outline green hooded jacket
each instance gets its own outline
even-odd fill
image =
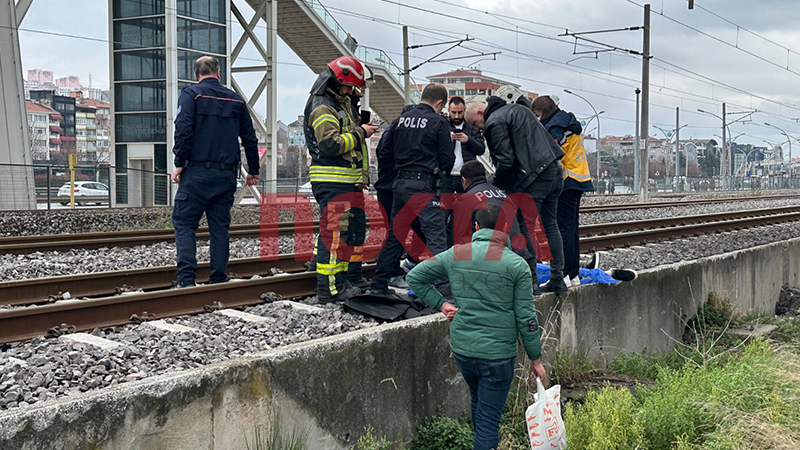
[[[470,244],[457,245],[414,267],[407,276],[407,282],[421,301],[431,308],[439,309],[446,300],[430,283],[441,278],[449,278],[455,307],[459,308],[450,325],[450,342],[452,351],[462,356],[485,359],[507,359],[517,355],[517,336],[521,337],[522,342],[528,356],[533,360],[541,358],[540,332],[533,299],[531,271],[526,261],[513,252],[507,235],[490,229],[480,229],[473,234],[470,253]]]

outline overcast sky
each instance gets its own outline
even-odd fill
[[[361,44],[384,49],[397,64],[402,63],[402,38],[399,23],[411,26],[411,43],[430,43],[469,35],[477,39],[464,46],[488,52],[502,51],[495,61],[474,57],[455,62],[426,64],[412,74],[417,81],[424,82],[427,76],[474,64],[489,75],[518,83],[525,89],[542,94],[559,94],[562,108],[582,117],[591,116],[591,109],[583,100],[563,92],[566,87],[587,98],[602,115],[602,135],[633,134],[635,117],[634,90],[641,78],[641,58],[619,52],[573,56],[573,39],[557,36],[567,28],[573,31],[599,30],[642,25],[643,11],[640,0],[491,0],[372,0],[356,2],[341,0],[322,0],[332,14]],[[795,26],[800,13],[800,2],[788,0],[757,2],[742,0],[701,0],[695,3],[708,10],[688,10],[686,0],[665,0],[652,3],[651,122],[668,130],[675,128],[675,107],[681,107],[681,139],[721,135],[720,120],[697,112],[698,108],[721,115],[721,102],[728,102],[728,112],[758,109],[750,124],[732,124],[733,134],[747,133],[736,141],[763,145],[762,139],[778,142],[784,141],[779,132],[762,125],[767,121],[800,138],[800,125],[791,118],[800,118],[800,54],[800,28]],[[93,0],[35,0],[20,30],[24,69],[39,68],[54,70],[55,76],[78,75],[85,86],[91,73],[94,87],[108,88],[108,2]],[[302,111],[307,93],[316,76],[281,42],[278,51],[278,118],[289,124]],[[642,50],[642,31],[590,35],[594,39],[625,49]],[[415,50],[412,54],[412,66],[436,54],[438,47]],[[89,37],[96,41],[31,32],[27,29]],[[259,80],[254,76],[243,78],[241,84],[253,87]],[[469,55],[470,51],[458,48],[447,56]],[[246,49],[242,56],[256,57],[255,49]],[[586,45],[578,45],[578,52],[596,49]],[[661,132],[651,126],[650,135],[661,136]],[[234,26],[234,42],[238,32]]]

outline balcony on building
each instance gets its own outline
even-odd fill
[[[50,119],[53,120],[62,120],[63,118],[63,116],[61,114],[57,113],[51,113],[50,115]]]
[[[61,141],[61,139],[59,138],[52,138],[52,136],[49,140],[49,143],[53,145],[60,145]]]
[[[63,129],[59,126],[55,125],[51,125],[49,128],[51,132],[60,133],[64,132],[63,131]]]

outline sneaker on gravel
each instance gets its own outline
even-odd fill
[[[600,266],[601,255],[599,254],[602,252],[594,252],[590,260],[584,267],[584,268],[589,269],[598,269]]]
[[[620,281],[627,282],[633,281],[637,278],[638,274],[634,270],[628,269],[611,269],[605,272],[613,278]]]
[[[394,287],[401,289],[410,289],[410,288],[409,284],[405,281],[403,277],[399,276],[395,276],[395,277],[390,278],[388,285]]]
[[[417,264],[407,258],[402,261],[400,265],[403,270],[407,273],[411,271]]]
[[[575,277],[570,279],[571,283],[571,287],[578,287],[581,285],[581,281],[579,276],[577,276]]]

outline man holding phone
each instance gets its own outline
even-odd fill
[[[451,138],[453,143],[455,158],[455,162],[449,176],[443,177],[441,190],[443,194],[464,192],[461,179],[461,168],[465,163],[476,160],[477,156],[482,155],[485,151],[485,142],[481,131],[473,126],[465,120],[466,103],[462,97],[454,96],[449,100],[448,113],[450,124]],[[448,248],[454,244],[453,232],[453,209],[447,209],[447,228]]]

